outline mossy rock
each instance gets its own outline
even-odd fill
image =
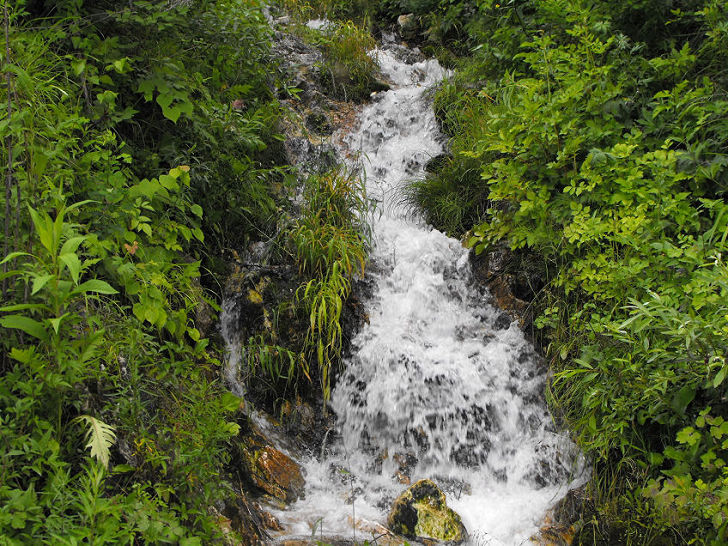
[[[468,535],[459,515],[447,506],[445,495],[434,482],[427,480],[419,480],[395,500],[388,518],[388,526],[392,532],[414,539],[432,539],[454,543],[459,543],[465,541]]]

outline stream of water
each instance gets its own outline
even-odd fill
[[[375,290],[366,303],[369,320],[353,341],[353,352],[332,394],[331,407],[337,417],[337,429],[330,434],[323,455],[303,462],[307,485],[305,497],[285,510],[275,511],[289,535],[334,534],[365,540],[380,532],[393,500],[406,488],[407,479],[432,478],[446,492],[449,505],[460,514],[474,544],[522,544],[537,531],[547,510],[583,479],[578,455],[568,438],[556,431],[544,401],[545,369],[517,326],[491,304],[489,294],[471,283],[467,251],[459,242],[426,225],[398,202],[400,185],[422,175],[427,160],[443,152],[446,140],[437,127],[428,89],[447,75],[435,60],[407,63],[408,52],[391,43],[376,53],[383,73],[392,84],[392,90],[379,94],[361,113],[359,127],[344,139],[349,152],[360,152],[369,197],[378,203],[373,222],[372,276]]]

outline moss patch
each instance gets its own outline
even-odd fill
[[[467,533],[459,515],[447,506],[444,493],[431,480],[420,480],[403,493],[394,503],[388,519],[388,525],[393,532],[412,538],[428,538],[451,542],[463,542],[467,537]]]

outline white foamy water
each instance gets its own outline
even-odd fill
[[[459,242],[424,224],[398,205],[398,191],[406,181],[421,176],[426,162],[443,151],[445,140],[438,128],[426,90],[447,74],[435,60],[409,64],[399,60],[395,47],[377,52],[382,70],[394,86],[362,111],[359,129],[347,137],[349,149],[360,151],[369,196],[379,202],[373,223],[374,244],[370,274],[375,282],[374,293],[366,303],[370,319],[353,341],[353,353],[332,394],[331,407],[338,417],[337,429],[330,434],[325,457],[303,461],[307,483],[305,499],[275,513],[286,527],[285,535],[337,534],[364,540],[381,533],[391,503],[407,486],[399,482],[406,472],[412,480],[431,478],[446,491],[449,505],[461,515],[474,544],[522,544],[537,531],[547,509],[564,496],[580,474],[573,444],[555,430],[543,399],[545,372],[534,351],[515,324],[489,303],[489,295],[471,284],[467,252]]]

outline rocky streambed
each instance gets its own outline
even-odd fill
[[[380,85],[369,103],[360,107],[332,100],[322,92],[315,73],[318,51],[279,29],[278,46],[300,95],[290,103],[293,114],[287,130],[286,151],[304,173],[325,169],[343,158],[365,177],[368,196],[376,206],[372,219],[373,240],[372,261],[363,289],[347,311],[354,335],[327,414],[302,401],[282,407],[283,426],[254,412],[251,433],[243,443],[238,460],[267,505],[260,513],[261,538],[290,544],[319,540],[327,543],[429,541],[518,544],[531,539],[545,543],[569,543],[570,522],[565,508],[552,508],[565,498],[573,504],[576,494],[568,492],[583,481],[584,473],[578,453],[567,437],[555,429],[544,400],[546,368],[519,328],[525,308],[513,292],[499,256],[473,264],[462,244],[427,226],[414,212],[401,206],[400,189],[406,181],[422,176],[427,163],[445,151],[446,143],[432,110],[429,89],[447,75],[446,69],[399,43],[395,35],[385,36],[377,55],[386,85]],[[287,290],[285,276],[265,264],[265,248],[258,246],[244,256],[224,307],[222,331],[230,349],[226,373],[232,389],[244,394],[239,378],[240,345],[257,328],[266,328],[266,305]]]

